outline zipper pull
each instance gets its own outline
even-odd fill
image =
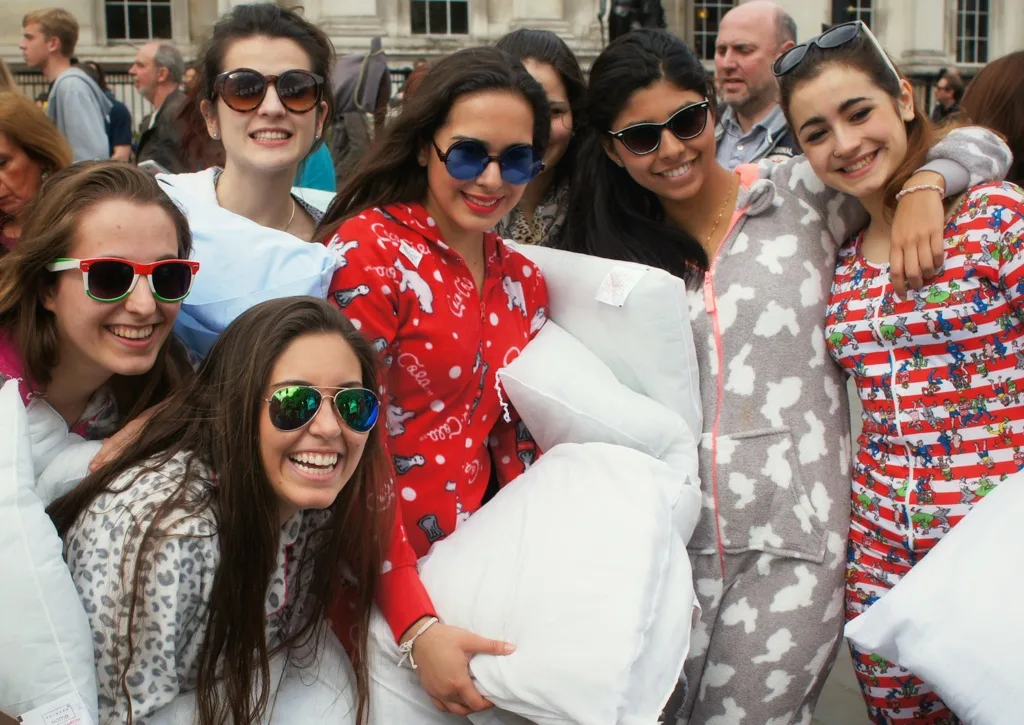
[[[710,273],[707,273],[705,277],[704,288],[704,301],[706,310],[709,314],[713,314],[716,309],[713,287]]]

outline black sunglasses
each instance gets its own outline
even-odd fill
[[[285,71],[278,75],[265,75],[255,70],[247,68],[239,68],[218,75],[214,84],[214,95],[219,94],[229,108],[238,112],[250,112],[256,110],[264,100],[269,84],[274,84],[281,103],[287,110],[296,113],[305,113],[315,108],[322,99],[324,78],[307,70],[294,69]]]
[[[837,48],[850,42],[863,33],[883,59],[890,70],[899,79],[900,75],[889,59],[882,46],[866,24],[861,21],[854,21],[838,25],[815,37],[790,49],[777,58],[772,67],[774,75],[778,77],[788,74],[802,62],[810,47],[814,46],[825,50]]]
[[[508,148],[499,155],[489,155],[487,149],[481,142],[469,139],[454,142],[446,151],[442,151],[435,141],[432,142],[439,159],[444,165],[450,176],[459,181],[470,181],[479,177],[491,162],[498,162],[501,176],[505,182],[515,185],[527,184],[543,171],[545,165],[537,156],[533,146],[526,144],[515,145]]]
[[[268,400],[270,419],[275,428],[281,431],[288,432],[300,429],[309,424],[315,417],[320,409],[325,397],[318,389],[300,384],[277,389]],[[364,433],[372,429],[377,420],[379,411],[379,400],[372,391],[362,388],[342,388],[332,396],[337,410],[344,423],[355,432]]]
[[[618,140],[634,155],[645,155],[655,151],[660,147],[663,131],[667,127],[679,140],[688,140],[698,136],[705,130],[710,103],[706,100],[680,108],[665,123],[641,123],[629,126],[617,132],[611,131],[606,132]]]

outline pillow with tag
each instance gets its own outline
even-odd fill
[[[846,636],[862,650],[877,654],[906,668],[933,687],[939,696],[963,721],[978,725],[1011,725],[1020,722],[1024,706],[1024,630],[1021,626],[1021,604],[1024,600],[1024,581],[1019,574],[1024,568],[1024,548],[1020,544],[1020,523],[1024,516],[1024,486],[1019,476],[1010,478],[984,497],[896,586],[845,627]]]
[[[610,260],[532,245],[509,244],[539,266],[546,280],[549,296],[549,317],[596,355],[622,383],[682,416],[695,440],[699,440],[702,430],[702,413],[697,361],[690,324],[685,282],[662,270],[633,263]]]
[[[671,512],[684,490],[678,471],[641,452],[603,443],[558,444],[444,540],[437,542],[420,564],[420,576],[443,621],[487,637],[516,643],[517,652],[503,657],[476,655],[469,664],[481,693],[510,715],[489,713],[481,722],[505,724],[525,720],[542,725],[656,723],[677,682],[689,649],[691,613],[696,605],[689,559]],[[434,712],[414,673],[396,667],[397,647],[383,619],[377,616],[371,655],[371,723],[456,723],[460,719]]]
[[[80,694],[94,723],[97,715],[97,692],[91,628],[63,556],[63,545],[35,490],[36,483],[28,421],[16,380],[7,381],[0,390],[0,419],[6,424],[0,439],[0,550],[5,560],[0,572],[0,665],[0,711],[16,718],[28,712]]]

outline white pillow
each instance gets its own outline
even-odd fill
[[[541,450],[546,451],[561,443],[602,442],[624,446],[660,459],[684,425],[682,418],[664,406],[630,389],[618,381],[611,369],[584,345],[553,321],[548,321],[512,363],[498,371],[499,380]]]
[[[846,636],[860,648],[879,655],[906,668],[933,687],[945,703],[963,720],[974,725],[1008,725],[1020,723],[1024,706],[1024,627],[1020,624],[1024,595],[1024,551],[1020,539],[1021,521],[1024,517],[1024,483],[1017,475],[995,488],[930,551],[893,589],[846,626]]]
[[[702,413],[697,360],[691,330],[685,285],[682,281],[662,270],[628,262],[616,261],[531,245],[511,244],[513,248],[537,264],[545,276],[550,300],[549,317],[582,343],[607,365],[619,380],[632,390],[643,394],[682,416],[698,441],[702,430]]]
[[[16,380],[8,380],[0,390],[0,420],[5,424],[0,440],[0,548],[4,561],[0,573],[0,663],[0,711],[15,717],[77,691],[85,702],[95,723],[97,715],[97,692],[91,630],[77,591],[62,555],[62,543],[39,498],[34,491],[35,478],[27,418]]]
[[[30,402],[26,410],[36,481],[35,491],[45,506],[69,491],[88,474],[88,464],[103,445],[101,441],[86,441],[82,437],[70,432],[64,419],[44,400],[37,397]]]
[[[446,539],[438,542],[421,562],[421,577],[442,619],[484,636],[514,642],[518,651],[506,657],[476,656],[469,665],[482,693],[502,708],[542,725],[655,723],[675,686],[689,649],[691,614],[695,604],[690,563],[671,514],[680,497],[697,494],[693,487],[680,485],[679,474],[664,463],[634,450],[601,443],[557,445]]]

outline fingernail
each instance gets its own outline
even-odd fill
[[[505,642],[504,645],[504,654],[508,655],[514,653],[516,650],[516,646],[513,644]]]

